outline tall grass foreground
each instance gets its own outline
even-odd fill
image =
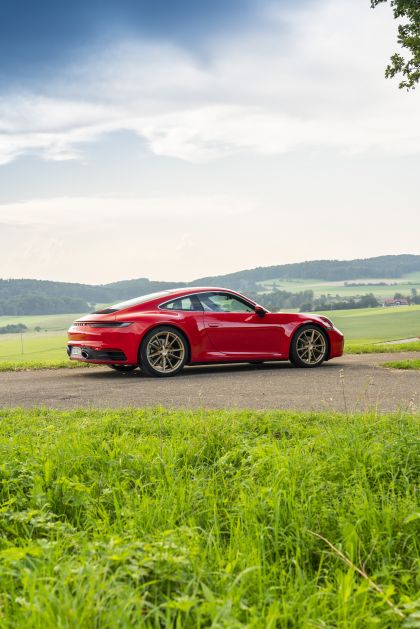
[[[420,468],[419,416],[400,413],[386,416],[237,411],[203,412],[128,409],[115,411],[79,410],[70,412],[13,409],[0,411],[0,627],[96,629],[126,627],[227,627],[318,628],[419,627],[419,573],[420,510],[418,485]]]

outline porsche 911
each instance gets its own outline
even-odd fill
[[[107,365],[116,371],[129,372],[139,367],[150,376],[166,377],[178,374],[187,365],[248,362],[254,364],[269,361],[290,361],[295,367],[314,368],[331,359],[343,355],[344,336],[326,316],[310,313],[272,313],[248,298],[235,291],[222,288],[198,288],[194,287],[163,291],[124,301],[85,316],[75,321],[69,330],[67,352],[70,360]]]

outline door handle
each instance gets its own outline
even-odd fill
[[[210,323],[209,325],[210,326],[208,327],[215,328],[219,327],[219,324],[214,323]]]

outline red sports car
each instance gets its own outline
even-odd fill
[[[71,360],[105,364],[118,371],[127,372],[139,367],[148,374],[155,376],[172,376],[179,373],[185,365],[210,363],[282,361],[290,360],[297,367],[317,367],[325,361],[343,354],[344,337],[328,318],[320,315],[296,313],[272,313],[235,291],[218,288],[184,288],[151,294],[117,304],[78,319],[69,329],[68,354]]]

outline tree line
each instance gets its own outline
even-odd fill
[[[410,272],[420,271],[420,255],[403,254],[399,255],[383,256],[365,259],[343,260],[321,260],[265,267],[258,267],[221,276],[211,276],[194,281],[192,285],[221,285],[229,288],[241,290],[252,290],[252,284],[262,281],[280,279],[286,280],[301,279],[316,279],[329,281],[354,280],[365,278],[399,278]]]
[[[18,324],[10,324],[5,326],[1,326],[0,329],[0,334],[20,333],[25,331],[28,329],[26,325],[20,323]]]
[[[143,277],[135,279],[99,285],[24,279],[0,280],[0,315],[18,316],[23,315],[78,313],[93,310],[97,304],[110,304],[154,292],[173,288],[189,286],[222,286],[252,295],[256,295],[256,301],[266,301],[269,309],[293,308],[318,309],[325,306],[323,301],[318,301],[307,291],[296,293],[278,290],[263,296],[257,294],[262,290],[258,282],[281,279],[287,280],[300,279],[331,280],[356,280],[364,278],[380,278],[389,277],[398,278],[409,272],[420,271],[420,255],[408,255],[407,254],[346,261],[334,260],[322,260],[267,267],[260,267],[231,274],[202,278],[189,283],[177,282],[153,281]],[[347,307],[366,307],[357,305],[360,299]],[[331,304],[327,303],[325,307],[329,308]]]
[[[359,298],[351,298],[344,300],[323,295],[319,297],[315,297],[312,290],[307,290],[296,293],[280,290],[274,290],[273,292],[263,294],[247,293],[249,297],[269,310],[274,312],[279,310],[295,308],[302,312],[307,312],[323,310],[335,310],[361,308],[377,307],[381,305],[373,294],[365,295]]]
[[[372,293],[361,296],[359,298],[353,297],[343,299],[336,295],[335,297],[324,295],[315,298],[313,290],[307,290],[296,293],[279,290],[275,290],[271,293],[259,294],[251,292],[246,293],[250,298],[271,311],[275,312],[284,309],[288,309],[295,308],[302,312],[320,311],[327,310],[339,310],[380,307],[383,301],[379,301]],[[403,295],[398,292],[394,294],[394,299],[406,299],[409,304],[420,304],[420,296],[415,289],[412,289],[410,295]]]
[[[77,313],[85,312],[89,310],[89,306],[88,302],[80,298],[74,297],[48,297],[41,295],[36,295],[28,294],[9,299],[0,299],[0,315],[14,316],[31,315],[56,314]]]

